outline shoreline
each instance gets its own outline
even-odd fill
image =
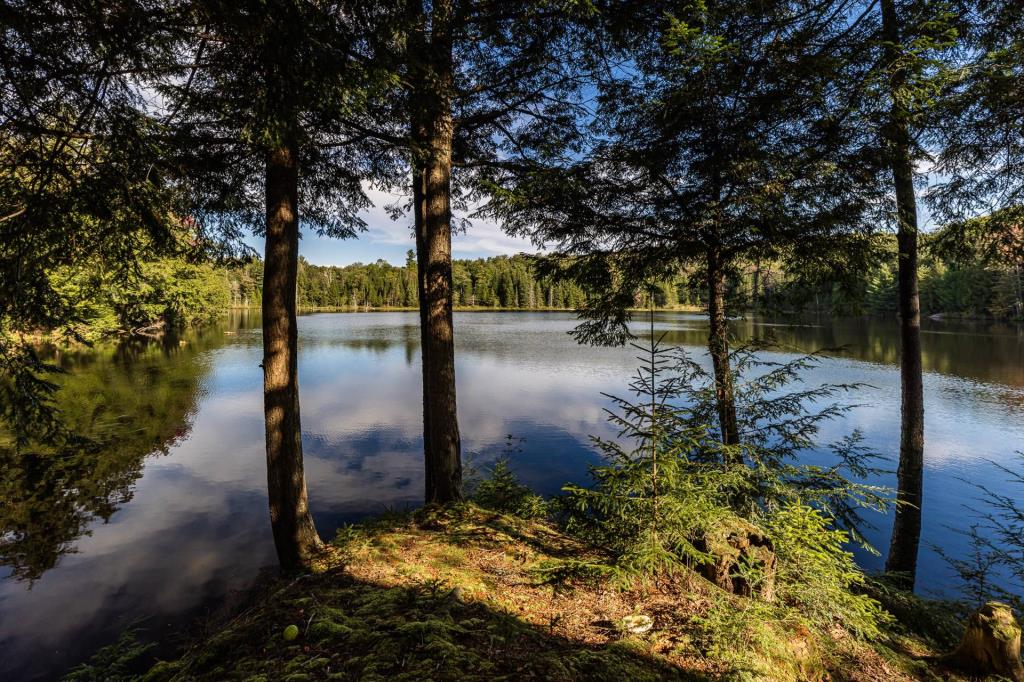
[[[184,647],[169,660],[140,659],[133,666],[147,682],[206,680],[436,679],[443,680],[538,679],[565,680],[709,680],[744,673],[763,680],[842,679],[861,682],[884,679],[908,682],[937,672],[938,655],[951,646],[956,633],[941,629],[951,624],[939,604],[879,586],[871,590],[895,618],[872,638],[857,637],[838,622],[829,627],[794,620],[793,609],[724,591],[691,569],[658,581],[638,577],[620,585],[608,576],[557,575],[574,561],[603,561],[600,551],[565,533],[549,520],[531,519],[469,503],[449,508],[422,508],[410,513],[385,515],[340,530],[311,572],[261,580],[246,592],[234,609],[183,631]],[[137,656],[129,639],[85,666],[101,674],[113,655]],[[965,679],[942,669],[946,680]]]

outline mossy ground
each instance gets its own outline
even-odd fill
[[[881,680],[942,679],[918,658],[931,655],[933,644],[909,632],[895,632],[887,642],[867,643],[851,637],[838,622],[830,632],[812,632],[800,623],[770,617],[776,612],[750,600],[728,595],[695,574],[684,573],[658,581],[637,580],[625,587],[597,578],[578,583],[542,581],[552,563],[591,556],[592,552],[547,525],[469,506],[382,520],[343,531],[326,552],[318,572],[276,580],[251,595],[249,608],[209,628],[177,661],[157,663],[145,677],[151,682],[179,680],[668,680],[676,679]],[[643,634],[623,633],[622,618],[637,613],[653,618],[653,629]],[[293,624],[299,627],[299,638],[286,642],[283,630]]]

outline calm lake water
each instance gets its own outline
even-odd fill
[[[104,440],[104,447],[67,456],[0,460],[0,680],[54,679],[132,625],[170,651],[173,630],[219,607],[275,563],[265,495],[259,328],[256,316],[237,316],[226,324],[161,342],[58,355],[68,372],[61,400],[70,424]],[[393,507],[419,504],[422,488],[418,317],[416,313],[311,314],[300,317],[300,379],[307,481],[319,532],[330,537],[339,525]],[[604,417],[602,392],[624,395],[635,364],[633,349],[580,347],[565,333],[575,325],[574,315],[558,313],[456,313],[459,416],[465,455],[479,465],[507,453],[521,479],[542,493],[555,494],[566,481],[587,482],[587,466],[597,460],[589,435],[614,436]],[[988,460],[1013,465],[1016,450],[1024,449],[1024,332],[1018,327],[929,323],[924,334],[926,409],[926,510],[919,586],[924,593],[954,590],[951,573],[932,548],[939,544],[955,555],[966,544],[949,527],[962,528],[970,521],[964,505],[977,495],[970,482],[1006,490],[1008,486]],[[899,416],[898,339],[894,320],[824,320],[798,323],[756,319],[735,321],[734,334],[743,339],[773,331],[779,340],[804,351],[845,346],[808,377],[806,381],[869,384],[849,400],[861,405],[823,430],[822,442],[831,442],[860,427],[871,447],[894,458],[898,447]],[[700,315],[658,313],[654,325],[667,341],[701,355],[708,331]],[[871,540],[885,549],[890,520],[879,517]],[[860,551],[857,556],[867,569],[880,569],[882,560]]]

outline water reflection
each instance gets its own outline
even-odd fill
[[[141,476],[145,456],[166,454],[174,444],[186,438],[202,383],[204,364],[196,360],[202,349],[191,343],[170,338],[164,344],[126,343],[89,352],[51,353],[51,359],[68,373],[59,377],[58,405],[66,427],[87,442],[59,447],[29,447],[18,451],[7,437],[0,450],[0,563],[13,578],[34,581],[55,565],[61,555],[74,551],[76,541],[97,522],[107,523],[120,506],[132,499],[134,482]]]
[[[150,638],[163,639],[177,626],[250,584],[261,569],[275,562],[267,512],[258,315],[247,314],[216,328],[157,345],[131,345],[57,356],[69,372],[61,399],[70,424],[105,439],[100,450],[71,453],[36,453],[31,460],[0,454],[0,522],[3,563],[0,578],[0,679],[51,679],[139,620]],[[390,508],[419,504],[423,488],[418,321],[417,313],[313,314],[300,317],[300,376],[306,473],[313,513],[321,534],[329,538],[339,524]],[[505,452],[509,433],[518,440],[513,466],[527,484],[553,494],[567,481],[585,481],[587,466],[596,460],[588,436],[615,436],[604,419],[602,392],[621,393],[636,363],[632,349],[578,347],[567,333],[576,322],[569,314],[466,313],[456,315],[459,411],[465,453],[479,466]],[[954,554],[962,541],[946,528],[964,524],[963,504],[972,494],[961,477],[998,487],[1002,480],[981,464],[986,458],[1006,462],[1024,439],[1024,350],[1019,329],[929,324],[924,337],[927,445],[926,502],[921,584],[939,589],[949,584],[949,575],[930,546],[941,541]],[[807,380],[871,385],[851,399],[861,404],[845,421],[828,424],[822,436],[827,443],[861,427],[873,449],[894,454],[898,446],[899,388],[896,327],[891,321],[734,320],[734,333],[743,338],[773,330],[781,341],[804,350],[846,346]],[[655,332],[699,355],[706,341],[707,327],[699,315],[657,314]],[[889,522],[880,518],[872,541],[884,548]],[[879,559],[864,555],[864,566],[879,567]]]
[[[922,326],[922,358],[925,371],[1018,387],[1024,386],[1024,329],[1019,325],[983,322],[948,322],[924,320]],[[740,338],[748,338],[770,330],[781,342],[805,350],[824,348],[843,348],[841,355],[859,360],[886,365],[896,365],[899,360],[899,335],[894,320],[874,318],[858,318],[834,320],[826,318],[792,320],[782,319],[748,319],[733,321],[734,333]],[[684,343],[694,343],[691,334]]]

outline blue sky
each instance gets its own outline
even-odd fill
[[[411,230],[411,214],[396,221],[392,220],[384,208],[401,198],[378,190],[368,190],[367,194],[376,206],[362,214],[368,229],[355,239],[343,240],[317,237],[313,232],[306,230],[300,243],[300,255],[314,265],[345,265],[356,262],[369,263],[381,258],[395,265],[405,264],[407,250],[415,248]],[[535,253],[539,250],[527,240],[507,236],[496,223],[478,219],[472,221],[466,232],[453,235],[453,256],[458,259],[508,255],[522,252]],[[253,237],[247,240],[259,253],[263,254],[263,238]]]
[[[367,188],[367,194],[375,206],[362,214],[368,228],[355,239],[343,240],[319,237],[307,229],[300,243],[300,254],[310,263],[318,265],[346,265],[357,262],[367,263],[383,259],[395,265],[405,264],[407,250],[415,248],[411,230],[412,215],[407,215],[396,221],[391,219],[384,207],[406,200],[401,197],[379,190]],[[475,219],[465,232],[453,235],[453,257],[457,259],[477,258],[520,253],[536,253],[540,250],[527,240],[506,235],[498,225],[490,221]],[[921,164],[917,170],[924,185],[918,187],[918,207],[919,225],[922,231],[931,231],[935,226],[923,197],[925,188],[945,179],[931,171],[930,164]],[[263,255],[263,238],[252,236],[245,241]],[[455,219],[464,217],[456,214]]]

